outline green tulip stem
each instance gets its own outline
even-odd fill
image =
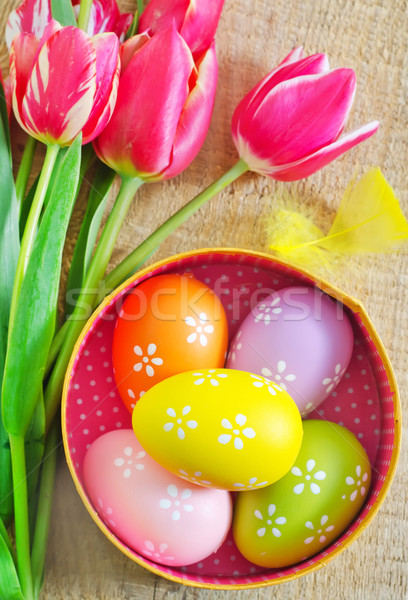
[[[90,17],[92,4],[92,0],[81,0],[80,4],[80,8],[78,16],[77,25],[79,28],[86,32],[88,27],[88,22]]]
[[[25,457],[25,450],[24,437],[9,434],[12,464],[15,528],[17,563],[17,568],[21,587],[25,600],[34,600],[30,553],[29,526],[27,488]]]
[[[27,140],[18,171],[16,178],[15,185],[18,209],[19,213],[21,212],[22,203],[23,203],[27,187],[28,180],[31,170],[37,144],[37,140],[30,136]]]
[[[32,551],[31,555],[32,561],[32,569],[34,588],[35,593],[38,597],[42,583],[48,536],[50,524],[53,493],[57,461],[59,421],[55,419],[46,440],[44,451],[44,460],[42,468],[39,492],[38,508],[33,539]]]
[[[59,147],[54,145],[48,145],[44,162],[25,228],[21,243],[19,256],[17,264],[11,303],[10,314],[10,321],[9,334],[15,317],[17,302],[24,276],[34,243],[41,213],[47,189],[59,149]]]
[[[136,192],[144,181],[138,178],[123,178],[120,190],[104,228],[87,273],[84,284],[80,293],[74,310],[68,321],[69,324],[60,351],[44,393],[44,398],[46,414],[46,430],[49,426],[59,406],[65,373],[76,341],[84,325],[85,321],[89,318],[98,295],[99,286],[103,278],[114,248],[115,243],[132,201]]]
[[[155,231],[119,264],[116,268],[112,270],[105,280],[105,287],[107,294],[116,287],[125,279],[150,256],[153,250],[185,221],[189,217],[205,203],[224,188],[235,180],[244,173],[250,169],[244,160],[240,159],[233,167],[173,215]]]

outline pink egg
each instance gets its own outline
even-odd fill
[[[130,547],[151,560],[165,565],[180,566],[200,561],[217,550],[224,540],[230,527],[232,516],[232,500],[229,492],[197,486],[173,475],[155,462],[142,448],[132,430],[115,430],[101,436],[90,446],[84,459],[83,474],[85,487],[96,511],[105,524],[113,533]]]
[[[343,305],[337,302],[317,288],[301,286],[284,288],[264,299],[250,312],[237,331],[230,347],[226,367],[251,372],[275,381],[289,393],[304,416],[319,405],[335,388],[345,372],[351,357],[353,346],[353,331]]]

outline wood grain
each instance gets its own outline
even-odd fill
[[[154,255],[151,261],[185,250],[208,246],[240,247],[268,251],[265,223],[276,198],[287,192],[329,217],[338,204],[345,186],[352,174],[378,164],[400,198],[404,212],[408,215],[407,175],[408,87],[408,21],[406,0],[252,0],[226,0],[217,36],[220,79],[212,124],[202,151],[189,169],[172,181],[146,186],[140,190],[121,233],[112,261],[113,266],[165,219],[235,162],[236,156],[230,135],[230,121],[233,110],[240,98],[294,46],[302,44],[307,52],[328,52],[333,67],[346,66],[356,69],[358,85],[357,94],[348,125],[349,129],[378,118],[382,124],[377,135],[305,181],[286,186],[256,175],[246,175],[206,205],[166,241]],[[226,599],[230,594],[184,587],[153,575],[124,557],[100,532],[82,505],[61,456],[58,472],[43,595],[43,600],[193,600]],[[233,593],[236,600],[263,600],[272,596],[277,600],[300,598],[304,600],[386,600],[408,598],[407,538],[408,534],[408,457],[406,420],[400,462],[393,485],[376,519],[353,545],[335,560],[315,573],[292,582],[274,587]],[[398,255],[376,256],[354,259],[331,274],[332,282],[363,301],[390,355],[399,384],[404,415],[408,408],[408,263],[405,252]],[[76,209],[66,245],[65,274],[84,209],[83,201]],[[24,139],[15,126],[13,133],[17,159]],[[9,12],[18,2],[3,2],[3,26]],[[0,56],[3,72],[7,71],[7,49],[2,45]],[[119,5],[124,9],[133,9],[135,3],[123,0]]]

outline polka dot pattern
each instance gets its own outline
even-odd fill
[[[186,582],[223,587],[270,582],[292,574],[298,574],[325,559],[351,535],[371,513],[383,492],[383,488],[394,451],[394,401],[386,368],[360,314],[355,312],[351,316],[355,337],[354,351],[347,372],[330,396],[308,418],[326,419],[341,424],[353,431],[365,448],[373,467],[373,480],[368,498],[361,512],[345,533],[321,553],[293,567],[282,569],[265,569],[255,566],[244,559],[235,546],[231,532],[217,552],[199,563],[180,568],[173,568],[157,565],[126,547],[127,552],[166,577],[179,578]],[[87,331],[72,367],[65,409],[65,434],[73,475],[82,487],[81,467],[86,450],[97,437],[113,429],[131,427],[131,416],[121,401],[115,387],[111,357],[112,339],[116,316],[125,296],[140,280],[129,285],[98,314]],[[291,285],[313,284],[312,280],[289,267],[275,262],[272,258],[231,251],[215,251],[187,255],[174,262],[160,264],[150,271],[144,278],[167,272],[190,272],[211,287],[219,296],[227,313],[230,341],[241,322],[256,304],[273,292]]]

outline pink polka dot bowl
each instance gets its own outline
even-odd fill
[[[86,324],[73,352],[65,380],[62,408],[62,431],[67,462],[76,487],[90,515],[110,541],[132,560],[156,574],[185,585],[214,589],[239,589],[260,587],[285,582],[317,570],[334,558],[356,539],[374,517],[388,492],[397,464],[400,445],[400,406],[397,388],[391,365],[381,341],[362,305],[326,282],[316,281],[311,274],[266,254],[236,249],[202,249],[174,256],[154,264],[138,272],[107,297]],[[372,466],[373,477],[369,494],[360,512],[345,532],[321,552],[298,564],[282,569],[265,569],[248,562],[239,552],[230,533],[217,553],[195,564],[177,568],[160,565],[133,550],[117,537],[102,520],[90,501],[83,483],[83,462],[87,449],[96,438],[111,430],[131,428],[131,416],[120,399],[114,381],[111,353],[112,339],[116,317],[126,295],[142,281],[157,274],[190,272],[217,292],[224,306],[228,320],[229,340],[253,306],[254,294],[258,302],[273,292],[289,286],[316,286],[343,304],[352,324],[354,333],[354,347],[351,360],[345,374],[335,390],[309,417],[323,419],[344,425],[354,433],[365,448]]]

